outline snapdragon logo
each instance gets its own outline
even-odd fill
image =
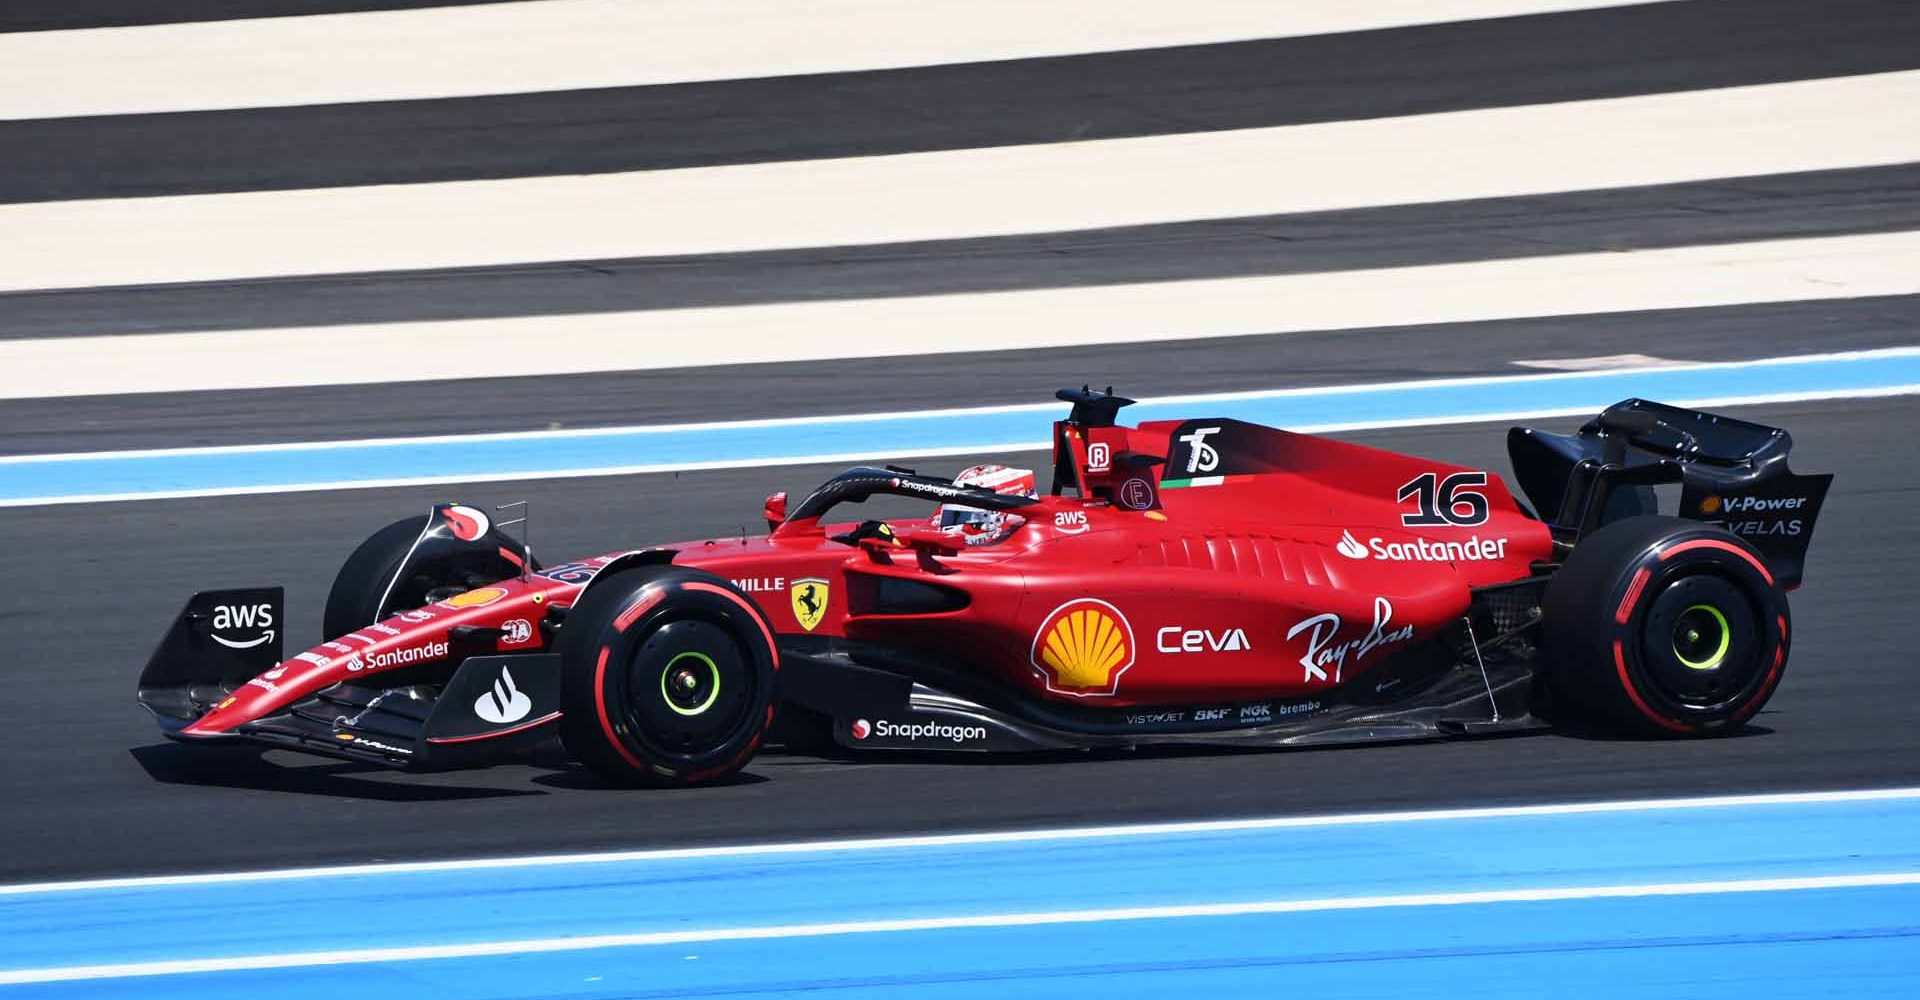
[[[914,742],[922,740],[942,740],[957,743],[986,739],[987,731],[979,725],[954,725],[942,723],[914,723],[900,724],[881,719],[867,727],[866,720],[857,720],[851,730],[856,739],[866,739],[869,734],[874,737],[898,739]]]

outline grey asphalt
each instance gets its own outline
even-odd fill
[[[337,387],[0,401],[0,454],[32,454],[685,422],[1046,402],[1059,387],[1090,383],[1140,397],[1483,375],[1540,374],[1511,362],[1636,353],[1680,361],[1722,361],[1912,345],[1920,328],[1920,296],[1887,297],[1210,339],[1192,341],[726,367]]]
[[[0,339],[536,316],[964,293],[1359,270],[1920,229],[1920,164],[1903,165],[1722,179],[1690,183],[969,239],[694,256],[571,261],[459,269],[376,272],[153,286],[0,293]]]
[[[0,123],[0,203],[603,172],[885,154],[1324,122],[1760,84],[1920,67],[1920,8],[1906,0],[1691,0],[1304,37],[867,72],[467,98]]]
[[[1730,411],[1792,430],[1797,470],[1838,473],[1812,551],[1806,588],[1794,597],[1796,652],[1778,697],[1745,735],[1704,742],[1609,741],[1556,736],[1302,752],[1140,754],[1008,761],[761,758],[730,786],[662,792],[610,789],[579,771],[547,760],[446,775],[402,776],[275,751],[200,752],[163,743],[131,694],[143,657],[193,588],[284,582],[295,643],[312,641],[332,570],[365,532],[449,495],[484,502],[533,499],[538,543],[550,558],[738,529],[770,489],[804,489],[832,470],[800,468],[512,484],[0,510],[0,541],[17,583],[0,608],[0,673],[11,709],[0,735],[0,880],[274,866],[1159,820],[1751,791],[1877,787],[1920,783],[1920,711],[1913,708],[1911,563],[1920,551],[1919,493],[1908,456],[1920,400],[1900,398],[1788,404]],[[1353,433],[1351,439],[1505,470],[1498,425]]]

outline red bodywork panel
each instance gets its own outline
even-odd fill
[[[1499,477],[1477,470],[1229,420],[1192,420],[1090,428],[1056,425],[1056,466],[1078,475],[1081,496],[1051,496],[1011,514],[1024,522],[994,544],[972,545],[932,533],[924,520],[891,522],[898,539],[852,546],[829,539],[853,526],[789,519],[764,536],[669,544],[673,562],[726,576],[760,603],[778,633],[844,637],[937,655],[1035,695],[1099,708],[1310,697],[1356,680],[1393,655],[1435,638],[1468,612],[1470,588],[1526,578],[1553,551],[1549,528],[1522,512]],[[550,606],[568,606],[592,574],[623,552],[508,580],[371,626],[291,658],[185,729],[184,735],[209,736],[281,710],[335,683],[430,662],[498,652],[538,652],[550,639],[538,626]],[[505,628],[501,639],[463,643],[449,634],[456,625]],[[901,595],[943,598],[955,610],[904,607]]]

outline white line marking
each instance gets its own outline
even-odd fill
[[[403,874],[458,872],[562,866],[643,863],[716,858],[755,857],[1115,839],[1144,839],[1275,830],[1691,810],[1911,801],[1920,799],[1920,787],[1565,803],[1083,827],[644,850],[372,864],[29,883],[0,886],[0,896],[179,887],[366,876],[380,878]]]
[[[0,119],[157,112],[504,94],[906,67],[1318,34],[1623,5],[1616,0],[1307,0],[1267,3],[1221,0],[1120,4],[1102,0],[917,0],[907,3],[866,0],[664,0],[545,0],[474,7],[375,12],[0,35]]]
[[[1662,358],[1639,353],[1618,354],[1572,358],[1517,360],[1511,363],[1518,367],[1575,372],[1604,371],[1623,369],[1638,369],[1682,367],[1699,363],[1683,360]]]
[[[977,237],[1659,184],[1920,161],[1920,136],[1910,109],[1920,106],[1920,70],[1702,91],[1255,129],[880,156],[586,175],[0,205],[0,291],[730,252]],[[937,343],[941,339],[904,326],[885,339]],[[475,353],[465,345],[435,353],[443,363]],[[1267,305],[1266,318],[1285,317],[1285,301]],[[1385,288],[1369,296],[1390,304],[1398,291]],[[768,337],[812,338],[772,327]]]
[[[1210,918],[1378,909],[1847,889],[1920,885],[1920,872],[1889,872],[1869,874],[1518,889],[1052,911],[577,936],[423,946],[337,950],[0,971],[0,985],[7,985],[309,967],[557,953],[616,948],[964,929],[1043,926],[1130,921]]]
[[[1347,330],[1920,293],[1920,231],[1318,273],[1017,291],[590,314],[0,341],[0,399],[380,383],[380,393],[404,392],[405,382],[900,356]]]
[[[853,452],[742,460],[548,470],[504,470],[458,475],[336,481],[206,489],[192,489],[0,499],[0,508],[273,494],[532,480],[536,481],[745,468],[764,468],[871,461],[878,458],[905,459],[974,454],[1000,454],[1043,451],[1051,446],[1046,440],[986,443],[899,450],[885,453]],[[1593,415],[1594,407],[1571,407],[1407,420],[1382,420],[1296,425],[1288,429],[1301,433],[1326,433],[1406,427],[1434,427]],[[1920,383],[1880,388],[1665,400],[1676,406],[1703,408],[1773,404],[1809,401],[1882,398],[1920,394]]]

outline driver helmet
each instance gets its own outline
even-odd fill
[[[996,464],[981,464],[963,470],[953,479],[954,485],[986,488],[1003,495],[1037,497],[1034,471],[1027,469],[1012,468]],[[1002,513],[964,504],[943,504],[934,516],[934,526],[947,531],[962,530],[981,531],[988,530],[1002,518]]]

